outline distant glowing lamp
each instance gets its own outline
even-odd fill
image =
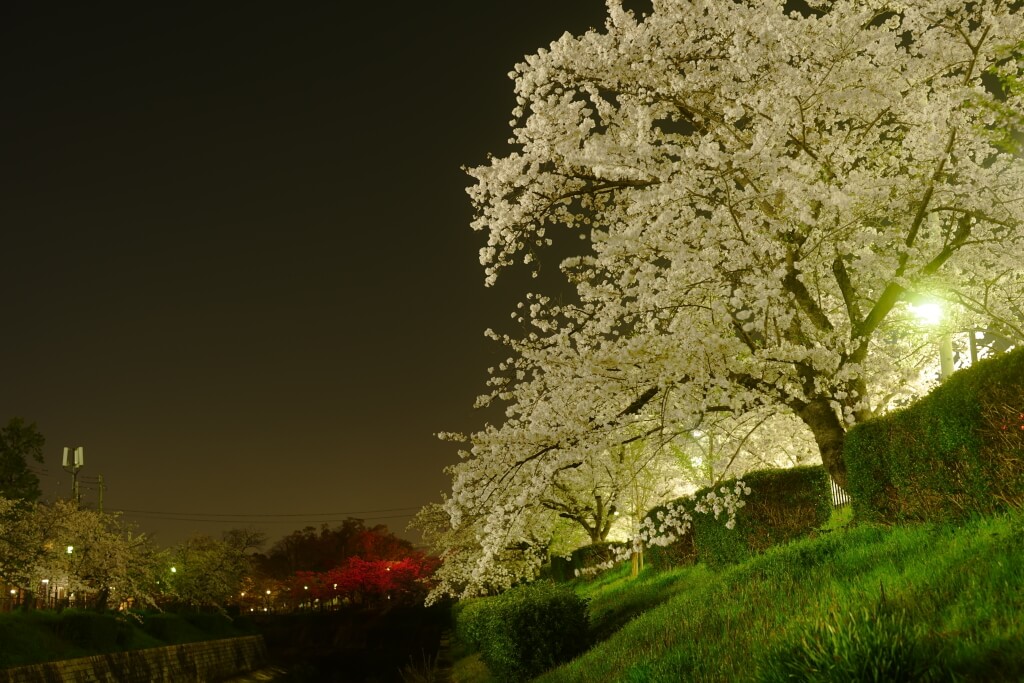
[[[176,573],[177,570],[175,566],[171,566],[170,569],[171,573]]]
[[[941,322],[943,317],[943,309],[938,303],[930,302],[918,304],[909,304],[909,311],[923,324],[928,325],[935,325]]]
[[[74,549],[75,548],[71,545],[68,545],[66,550],[67,554],[72,554]]]

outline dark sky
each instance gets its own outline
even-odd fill
[[[67,496],[71,479],[60,468],[61,446],[85,446],[84,478],[104,477],[106,509],[150,512],[127,514],[164,545],[260,519],[272,538],[310,523],[339,521],[350,513],[402,532],[412,512],[449,487],[442,469],[458,457],[434,432],[477,428],[483,418],[470,407],[486,380],[486,367],[507,354],[481,334],[487,326],[501,326],[525,288],[513,278],[495,290],[486,290],[476,254],[485,237],[472,232],[463,166],[504,150],[514,92],[506,74],[519,59],[569,30],[576,33],[603,22],[603,0],[461,0],[436,3],[137,3],[116,13],[91,2],[60,10],[50,3],[5,3],[0,13],[0,422],[18,415],[36,423],[46,438],[45,497]],[[95,485],[84,502],[96,505]]]

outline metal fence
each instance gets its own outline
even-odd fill
[[[832,503],[834,508],[841,508],[850,505],[851,501],[849,494],[830,477],[829,480],[831,487],[831,493]]]

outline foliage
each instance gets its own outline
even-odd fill
[[[987,514],[1005,507],[1024,505],[1024,349],[986,360],[954,374],[948,381],[912,406],[857,426],[849,435],[846,447],[850,489],[855,514],[858,518],[883,521],[961,519],[972,514]]]
[[[14,509],[0,525],[0,574],[9,582],[26,591],[36,591],[45,580],[56,586],[59,581],[68,592],[89,593],[97,597],[96,604],[101,610],[113,599],[119,601],[133,601],[139,604],[154,604],[157,588],[153,581],[156,553],[146,536],[136,533],[133,526],[125,523],[119,514],[107,514],[81,508],[69,501],[58,501],[52,504],[35,503]]]
[[[224,533],[222,540],[203,535],[195,536],[169,550],[160,561],[159,576],[166,597],[178,603],[194,607],[209,606],[220,608],[236,600],[253,568],[252,552],[265,542],[265,534],[242,530],[232,530]]]
[[[457,631],[464,642],[477,644],[490,671],[501,681],[524,681],[561,662],[566,661],[584,650],[588,643],[587,603],[568,587],[541,581],[511,589],[499,596],[474,600],[456,615]]]
[[[153,647],[226,637],[246,635],[222,617],[216,624],[210,618],[195,620],[194,615],[187,618],[194,620],[194,624],[179,615],[160,613],[101,613],[76,609],[66,609],[60,612],[50,611],[11,612],[0,614],[0,668],[121,651]]]
[[[30,468],[29,462],[43,463],[43,447],[46,439],[39,433],[35,423],[26,423],[23,419],[14,417],[0,431],[0,498],[36,501],[41,495],[38,478]]]
[[[263,555],[257,556],[261,572],[275,579],[284,580],[300,571],[325,572],[336,567],[349,557],[358,556],[366,560],[392,560],[401,558],[413,550],[411,542],[394,536],[383,524],[367,528],[361,519],[349,518],[334,528],[324,525],[319,529],[309,527],[295,531],[279,540]]]
[[[579,592],[590,601],[591,621],[621,626],[617,631],[575,660],[538,678],[539,683],[698,680],[711,682],[771,680],[783,658],[792,665],[813,652],[862,653],[878,661],[917,662],[920,653],[927,654],[937,670],[951,672],[951,679],[973,682],[1016,681],[1024,677],[1024,625],[1018,616],[1024,608],[1024,566],[1018,561],[1024,550],[1024,512],[1014,511],[991,518],[973,520],[961,526],[929,524],[900,527],[861,525],[775,547],[734,567],[712,572],[705,564],[642,575],[636,581],[621,570],[578,585]],[[832,646],[818,637],[836,639]],[[839,677],[830,680],[869,680]]]
[[[852,613],[827,612],[791,636],[790,640],[768,655],[762,667],[759,680],[765,683],[797,682],[812,683],[830,683],[834,681],[914,681],[922,683],[950,679],[950,672],[937,664],[937,644],[908,618],[906,611],[890,609],[881,604]]]
[[[786,542],[808,534],[828,521],[832,510],[828,477],[821,466],[749,472],[744,477],[744,481],[751,491],[745,507],[736,514],[736,524],[733,530],[726,529],[723,524],[702,517],[694,518],[693,543],[698,560],[717,565],[738,562],[755,553],[762,552],[771,546]],[[727,489],[735,485],[735,481],[727,481],[720,484]],[[696,492],[696,496],[704,495],[713,488]]]
[[[943,330],[916,322],[907,304],[926,295],[943,301],[961,329],[993,329],[1011,337],[1020,329],[1024,284],[1019,258],[1024,248],[1024,162],[989,133],[1020,120],[1024,100],[994,87],[993,70],[1008,82],[1020,77],[1024,7],[1015,2],[931,0],[912,2],[840,0],[813,3],[814,11],[786,12],[782,3],[747,0],[653,0],[653,13],[639,18],[612,0],[604,29],[562,37],[516,66],[512,151],[470,170],[476,229],[488,234],[481,256],[488,284],[516,263],[531,267],[554,253],[574,254],[561,262],[562,291],[528,295],[512,315],[523,331],[490,334],[509,348],[509,357],[495,367],[480,405],[496,407],[504,418],[464,437],[463,460],[452,468],[453,492],[446,503],[453,529],[470,529],[478,549],[463,551],[452,585],[512,585],[536,568],[502,566],[507,548],[545,541],[532,505],[546,495],[562,472],[595,463],[641,435],[659,445],[695,432],[711,414],[742,417],[761,410],[799,420],[803,429],[775,434],[781,440],[814,438],[825,468],[844,486],[843,442],[847,427],[922,391],[921,372]],[[575,231],[580,249],[548,247]]]
[[[421,603],[427,594],[429,578],[437,567],[437,561],[417,551],[409,551],[408,556],[392,560],[366,560],[357,556],[350,557],[341,565],[321,574],[297,575],[292,594],[298,596],[299,583],[310,588],[311,597],[326,601],[337,596],[347,597],[360,602],[368,599],[375,601],[388,600],[413,604]]]
[[[112,651],[124,648],[129,642],[132,632],[130,625],[123,619],[109,613],[102,613],[78,610],[67,610],[62,613],[57,625],[56,634],[62,638],[90,651]]]

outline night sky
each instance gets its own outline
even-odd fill
[[[45,499],[69,495],[71,478],[60,467],[62,446],[85,446],[83,503],[96,506],[95,476],[104,476],[106,510],[121,510],[162,545],[259,521],[272,539],[295,529],[356,515],[402,534],[411,514],[449,487],[442,468],[458,460],[453,447],[434,438],[435,431],[474,429],[485,419],[471,408],[486,379],[486,368],[508,354],[482,335],[485,327],[500,327],[527,287],[513,276],[486,290],[477,254],[486,237],[470,230],[469,178],[459,168],[505,151],[514,92],[507,74],[515,63],[568,30],[575,33],[603,24],[604,0],[461,0],[436,3],[138,3],[114,13],[88,2],[63,11],[48,3],[5,3],[0,13],[0,175],[0,422],[18,416],[35,422],[46,438]]]

